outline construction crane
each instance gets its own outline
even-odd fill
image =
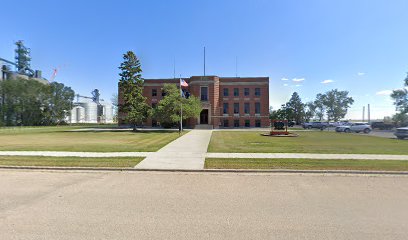
[[[58,68],[54,68],[53,70],[53,74],[51,76],[49,80],[49,82],[53,82],[58,72]]]

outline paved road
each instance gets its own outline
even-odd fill
[[[350,239],[406,239],[408,224],[408,177],[398,176],[316,175],[284,174],[260,174],[159,173],[143,172],[62,172],[12,171],[0,170],[0,239],[173,239]]]

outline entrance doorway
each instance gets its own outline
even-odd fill
[[[200,124],[208,124],[208,109],[203,109],[200,114]]]

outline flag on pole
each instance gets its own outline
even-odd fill
[[[180,86],[183,87],[188,87],[188,84],[185,80],[180,78]]]

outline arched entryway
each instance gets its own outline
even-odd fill
[[[209,114],[208,109],[203,109],[200,114],[200,124],[207,124],[209,123],[208,118],[209,118]]]

